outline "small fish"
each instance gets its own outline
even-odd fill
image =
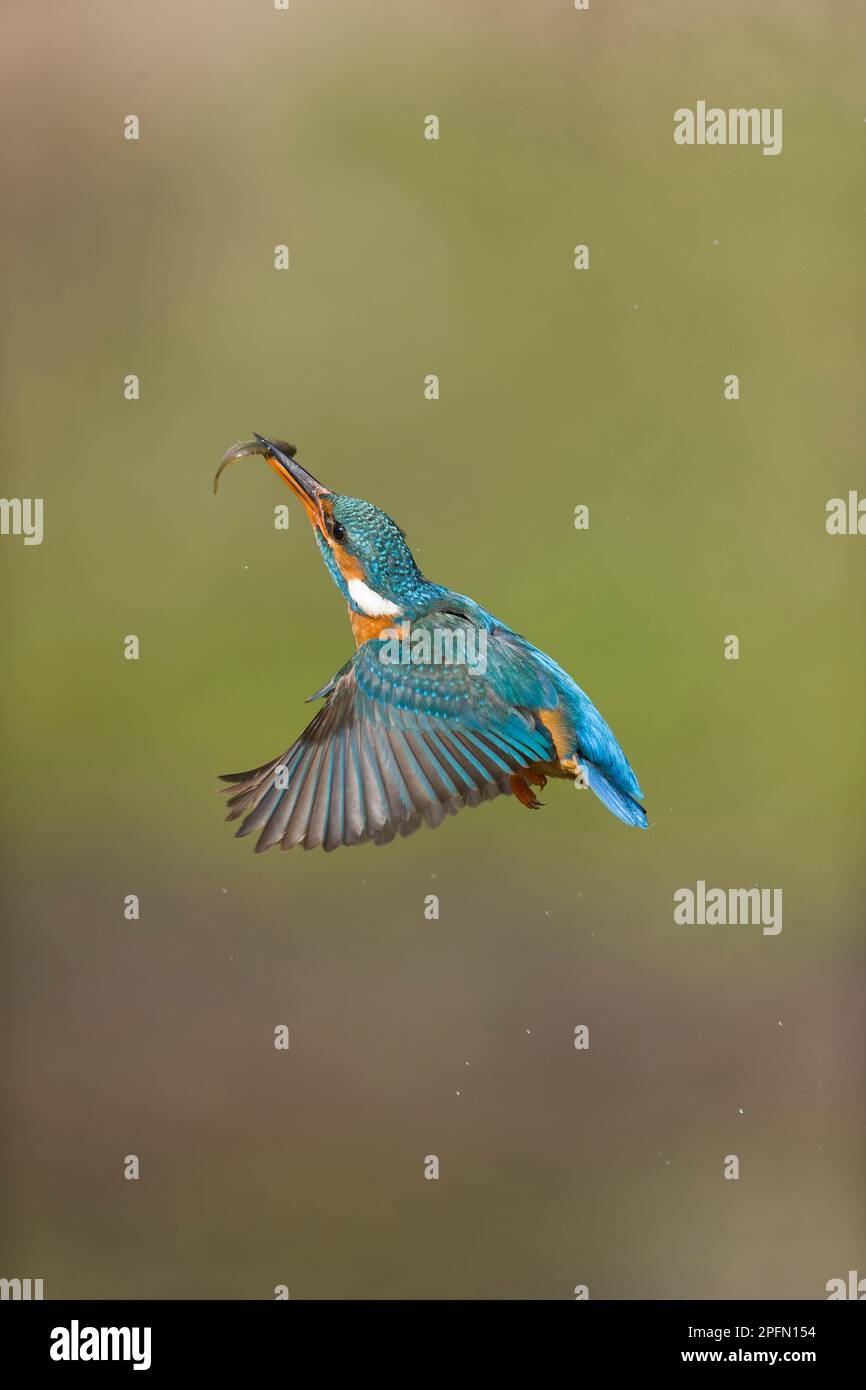
[[[241,442],[227,450],[214,477],[213,488],[214,496],[217,492],[220,476],[227,467],[245,457],[267,456],[269,452],[269,447],[267,442],[257,435],[253,441]],[[294,458],[297,451],[295,446],[282,441],[272,441],[290,458]]]

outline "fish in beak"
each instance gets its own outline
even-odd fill
[[[257,434],[253,441],[238,444],[229,449],[224,456],[214,478],[214,492],[216,493],[220,476],[226,467],[244,457],[263,456],[268,464],[292,490],[304,506],[312,525],[327,536],[324,502],[333,495],[295,460],[296,447],[283,441],[272,441]]]

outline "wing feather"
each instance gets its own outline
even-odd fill
[[[325,687],[326,703],[284,756],[247,773],[227,774],[228,819],[243,818],[238,835],[258,832],[257,852],[274,846],[331,849],[368,840],[381,845],[426,825],[436,827],[446,816],[510,792],[509,774],[556,755],[548,731],[526,711],[497,694],[493,684],[457,665],[385,667],[377,642],[360,646],[352,661]],[[526,686],[525,658],[515,654],[515,684]],[[285,768],[285,787],[276,786],[277,768]],[[500,665],[511,659],[507,647],[495,656]]]

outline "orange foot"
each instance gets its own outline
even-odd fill
[[[510,782],[512,791],[522,805],[530,809],[539,809],[543,804],[535,796],[529,784],[537,786],[542,790],[546,784],[547,777],[528,768],[519,773],[510,774]]]

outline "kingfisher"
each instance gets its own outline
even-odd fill
[[[612,814],[628,826],[648,826],[640,785],[615,736],[586,694],[556,662],[473,600],[427,579],[419,570],[400,527],[376,505],[326,488],[299,463],[295,446],[256,434],[254,440],[229,448],[216,472],[214,492],[224,468],[244,457],[261,455],[304,506],[327,570],[347,604],[356,649],[350,660],[307,702],[323,699],[325,704],[285,752],[256,769],[223,775],[229,822],[243,818],[237,836],[258,833],[256,852],[275,846],[331,849],[366,842],[383,844],[504,794],[532,811],[542,806],[535,794],[553,777],[590,789]]]

